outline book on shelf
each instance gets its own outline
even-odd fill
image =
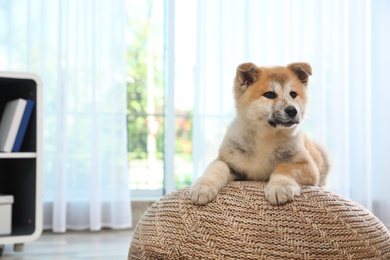
[[[32,111],[34,105],[34,101],[22,99],[13,100],[6,103],[1,119],[0,124],[0,151],[5,152],[20,151],[21,144],[23,140]]]
[[[24,111],[20,124],[15,140],[12,150],[12,152],[19,152],[21,148],[22,144],[27,128],[29,122],[31,117],[34,106],[34,101],[30,99],[27,99],[26,107],[25,107]]]

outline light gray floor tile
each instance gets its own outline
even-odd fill
[[[25,243],[23,252],[13,252],[13,245],[5,245],[5,249],[0,260],[49,260],[88,259],[127,259],[128,252],[132,236],[134,232],[133,230],[122,230],[118,231],[114,230],[104,230],[97,232],[89,232],[85,231],[81,232],[70,231],[63,234],[57,234],[49,232],[44,232],[38,240],[30,243]]]

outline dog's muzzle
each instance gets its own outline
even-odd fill
[[[281,126],[289,128],[300,123],[300,118],[296,115],[298,115],[298,112],[296,108],[291,106],[284,109],[283,113],[278,112],[274,113],[271,119],[267,120],[269,124],[274,127]]]

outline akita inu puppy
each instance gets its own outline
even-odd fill
[[[300,186],[324,186],[329,168],[328,158],[324,150],[318,145],[309,140],[307,136],[298,128],[304,117],[307,103],[307,94],[308,78],[312,73],[311,66],[306,63],[294,63],[284,67],[258,67],[252,63],[245,63],[238,66],[234,83],[234,92],[237,115],[227,130],[225,137],[220,147],[217,159],[210,163],[204,173],[190,188],[190,194],[192,201],[198,204],[206,204],[214,199],[222,187],[230,181],[237,180],[248,180],[269,181],[265,189],[265,197],[272,205],[279,205],[287,202],[300,193]]]

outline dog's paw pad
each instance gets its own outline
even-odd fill
[[[211,184],[201,183],[195,183],[190,189],[190,197],[192,201],[198,204],[206,204],[211,201],[214,200],[218,193],[218,189],[212,185]]]
[[[265,188],[265,191],[264,189],[266,199],[273,205],[281,205],[286,203],[291,200],[295,195],[299,195],[300,189],[299,185],[297,184],[286,184],[274,183],[270,182]]]

